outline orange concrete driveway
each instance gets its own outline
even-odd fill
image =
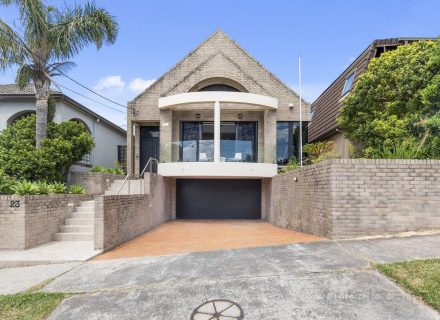
[[[293,231],[276,227],[269,223],[259,220],[174,220],[164,224],[97,257],[93,260],[100,260],[126,258],[133,257],[166,255],[195,252],[242,248],[288,244],[324,240],[324,238],[317,236]]]

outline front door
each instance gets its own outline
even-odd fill
[[[149,159],[152,158],[159,160],[159,141],[160,131],[159,126],[141,126],[140,129],[140,173],[144,169]],[[157,172],[157,166],[156,162],[153,162],[152,167],[152,172]],[[150,166],[146,170],[148,173],[150,170]]]

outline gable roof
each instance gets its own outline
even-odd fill
[[[75,100],[65,95],[61,92],[56,90],[50,89],[51,96],[59,100],[64,100],[77,109],[85,113],[94,118],[98,119],[110,127],[121,133],[125,135],[127,131],[120,127],[81,104]],[[34,89],[31,85],[27,86],[22,90],[15,84],[4,84],[0,86],[0,101],[5,100],[31,99],[35,99],[35,93]]]
[[[222,36],[235,46],[260,67],[271,77],[284,87],[294,95],[299,98],[299,95],[290,87],[283,82],[283,81],[270,71],[262,64],[241,47],[237,42],[230,37],[221,29],[218,29],[214,32],[206,39],[200,44],[192,50],[185,56],[148,87],[134,98],[131,102],[135,101],[140,97],[149,92],[155,85],[161,81],[169,74],[176,69],[181,65],[197,51],[213,38],[218,35]],[[303,103],[310,104],[303,99],[302,99]],[[221,54],[225,55],[224,53]]]

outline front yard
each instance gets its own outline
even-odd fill
[[[428,260],[420,260],[387,264],[381,264],[377,265],[378,270],[392,279],[400,285],[404,287],[430,305],[438,311],[440,311],[440,259],[430,259]]]

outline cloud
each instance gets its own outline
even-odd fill
[[[154,83],[156,79],[150,79],[146,80],[141,78],[135,78],[128,84],[129,89],[135,92],[139,93],[146,89],[148,87],[153,83]]]
[[[125,83],[119,75],[111,75],[113,76],[108,76],[100,79],[97,84],[93,87],[93,89],[98,91],[115,92],[122,92],[125,88]]]
[[[308,102],[313,102],[329,85],[330,84],[320,83],[314,83],[316,84],[311,83],[307,84],[308,83],[303,83],[302,86],[302,93],[303,99],[304,99]],[[296,84],[291,86],[293,90],[297,93],[299,93],[299,88],[298,84]]]

